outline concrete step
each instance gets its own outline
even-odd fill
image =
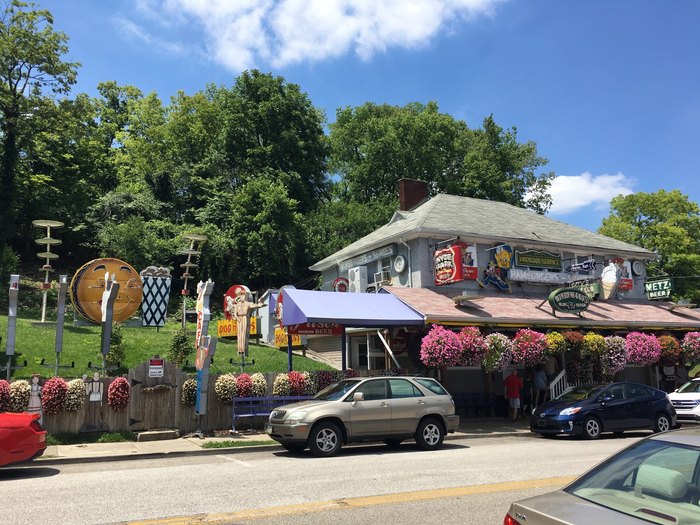
[[[137,442],[153,441],[175,439],[179,438],[179,430],[165,429],[163,430],[151,430],[138,433],[137,438]]]

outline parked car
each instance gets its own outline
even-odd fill
[[[561,434],[579,435],[589,439],[598,439],[603,432],[621,433],[626,430],[649,429],[659,432],[665,432],[676,426],[677,420],[674,408],[665,391],[633,382],[618,382],[607,384],[593,384],[572,387],[554,399],[537,407],[530,418],[530,430],[549,438]]]
[[[700,482],[700,429],[692,428],[684,429],[649,436],[622,450],[589,471],[561,490],[515,502],[511,506],[503,521],[503,525],[552,525],[556,524],[579,525],[596,523],[622,525],[645,524],[700,524],[699,490]]]
[[[46,432],[39,422],[40,414],[32,413],[15,413],[1,412],[0,417],[0,467],[30,461],[37,457],[42,455],[46,447]]]
[[[452,433],[459,426],[459,416],[455,414],[454,402],[449,393],[435,379],[420,377],[392,377],[350,378],[333,384],[322,390],[313,399],[279,407],[271,412],[265,431],[289,451],[299,452],[307,448],[316,456],[332,456],[337,454],[343,444],[365,441],[382,441],[391,446],[396,446],[404,440],[413,438],[419,448],[425,450],[438,449],[442,444],[446,433]]]
[[[700,423],[700,378],[696,378],[689,381],[668,395],[676,411],[679,422],[693,422]]]

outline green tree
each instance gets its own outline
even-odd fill
[[[54,94],[66,94],[76,79],[76,70],[79,64],[63,61],[61,57],[67,52],[67,35],[53,30],[53,17],[48,10],[36,10],[34,4],[14,0],[6,3],[0,15],[0,116],[0,137],[1,141],[0,158],[0,192],[3,196],[3,205],[0,209],[0,253],[16,231],[17,179],[16,166],[22,150],[23,141],[29,133],[31,115],[34,107],[40,106],[46,90]]]
[[[612,199],[610,205],[610,215],[603,220],[598,232],[604,235],[637,245],[658,253],[658,259],[648,265],[647,271],[650,276],[668,274],[674,278],[674,298],[686,298],[695,302],[700,300],[700,257],[700,208],[685,195],[678,190],[667,191],[660,190],[654,193],[637,193],[624,196],[620,195]]]

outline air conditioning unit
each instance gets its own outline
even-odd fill
[[[374,281],[375,285],[386,284],[390,284],[391,282],[391,277],[390,272],[386,271],[381,271],[379,272],[375,272],[374,275]]]
[[[367,269],[365,266],[360,266],[348,269],[349,292],[358,293],[365,292],[368,284]]]

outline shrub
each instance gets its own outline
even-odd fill
[[[543,333],[529,329],[521,329],[516,334],[513,340],[513,344],[512,357],[514,362],[522,364],[526,366],[534,366],[542,362],[544,356],[543,354],[547,344],[547,339]]]
[[[553,331],[546,334],[547,346],[546,344],[545,354],[548,356],[557,356],[561,354],[566,351],[567,345],[565,337],[560,333],[556,331]]]
[[[236,377],[232,374],[228,374],[224,374],[218,377],[215,383],[215,392],[219,401],[223,404],[228,405],[233,405],[233,400],[237,395],[237,384]]]
[[[462,346],[462,364],[466,366],[481,366],[487,351],[487,345],[485,340],[479,329],[473,326],[466,326],[459,332],[458,337]]]
[[[184,381],[182,388],[181,402],[183,406],[192,407],[196,405],[197,383],[195,379],[188,379]]]
[[[254,373],[251,377],[252,386],[251,395],[257,397],[262,397],[267,395],[267,382],[264,375],[258,372],[259,373]]]
[[[50,415],[60,414],[64,409],[68,390],[68,386],[65,380],[59,377],[52,377],[44,383],[41,396],[42,407],[45,414]]]
[[[304,395],[305,387],[305,379],[302,373],[295,371],[290,371],[287,375],[288,380],[289,384],[289,395],[298,396]]]
[[[23,412],[27,410],[30,396],[31,388],[28,381],[24,380],[18,380],[10,383],[10,412]]]
[[[252,381],[250,375],[246,373],[241,373],[236,377],[237,397],[250,397],[252,392]]]
[[[457,334],[438,325],[433,325],[430,331],[421,341],[420,360],[425,366],[439,368],[458,365],[462,358],[462,344]]]
[[[178,365],[182,365],[194,351],[194,343],[188,338],[186,330],[181,327],[174,335],[170,343],[169,349],[166,354],[166,359]]]
[[[682,350],[681,346],[676,338],[670,335],[663,335],[658,338],[661,349],[661,357],[676,363],[680,361]]]
[[[111,382],[108,388],[107,399],[107,404],[113,411],[118,412],[124,411],[128,406],[130,398],[130,392],[131,388],[127,379],[123,377],[118,377]]]
[[[627,358],[627,362],[643,365],[650,365],[659,361],[661,353],[661,347],[657,337],[652,334],[646,334],[639,332],[631,332],[626,335]]]
[[[489,372],[498,371],[502,371],[506,365],[510,363],[512,359],[512,352],[513,344],[510,338],[503,334],[499,333],[492,333],[485,337],[487,345],[487,352],[484,361],[484,367]]]
[[[700,362],[700,332],[687,332],[681,344],[683,351],[685,361],[694,364]]]
[[[626,342],[624,338],[620,336],[609,336],[604,338],[606,346],[606,351],[601,359],[601,363],[603,368],[603,373],[608,379],[612,378],[615,374],[624,370],[627,361]]]
[[[67,392],[64,410],[70,412],[77,412],[83,409],[86,394],[85,387],[85,382],[80,378],[69,381],[67,384]]]
[[[110,366],[119,366],[125,361],[125,351],[123,342],[122,325],[121,323],[114,323],[110,337],[110,348],[108,353],[105,357],[106,364]]]
[[[0,380],[0,412],[10,411],[11,405],[11,395],[10,384],[5,380]]]
[[[290,386],[288,376],[286,373],[279,373],[275,378],[273,385],[273,396],[290,396]]]
[[[589,331],[583,338],[583,342],[581,354],[584,357],[589,357],[600,358],[606,350],[606,346],[604,337]]]

